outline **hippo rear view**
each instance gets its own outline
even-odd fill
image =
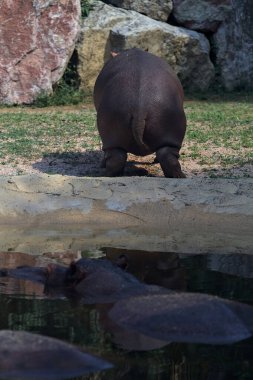
[[[165,176],[179,178],[185,177],[178,160],[180,150],[185,133],[186,121],[183,105],[183,90],[180,82],[176,75],[166,62],[153,54],[134,48],[125,51],[117,55],[105,64],[96,81],[94,89],[94,101],[97,112],[97,127],[103,143],[103,149],[105,153],[104,160],[107,175],[112,176],[122,175],[128,152],[137,155],[144,156],[156,152],[156,156]]]

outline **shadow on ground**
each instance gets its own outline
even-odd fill
[[[103,157],[103,151],[87,151],[82,153],[78,152],[55,153],[44,156],[41,160],[32,164],[33,169],[37,171],[49,174],[55,174],[75,176],[85,176],[98,177],[105,176],[105,169],[100,167]],[[154,157],[148,158],[139,157],[140,159],[129,158],[125,168],[125,175],[130,176],[163,176],[162,172],[158,164],[154,164]]]
[[[105,176],[105,169],[100,167],[103,157],[103,152],[99,150],[92,150],[84,152],[74,152],[54,153],[46,155],[40,160],[32,164],[32,168],[37,172],[40,172],[48,174],[56,174],[74,176],[80,177],[84,176],[97,177],[101,177]],[[252,177],[253,171],[252,172],[253,165],[247,162],[243,165],[235,165],[227,168],[215,167],[202,167],[192,160],[182,160],[181,163],[183,171],[188,178],[199,177],[213,178],[217,177],[224,178],[245,178]],[[143,157],[128,154],[128,160],[125,168],[124,175],[129,176],[165,177],[164,176],[159,163],[154,162],[155,158],[155,154]]]

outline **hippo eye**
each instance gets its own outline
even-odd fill
[[[75,283],[78,284],[87,277],[88,273],[84,268],[80,269],[76,271],[75,279]]]
[[[127,269],[129,264],[128,265],[129,260],[128,256],[124,254],[121,254],[117,259],[116,261],[116,265],[122,269],[125,270]]]
[[[87,271],[83,268],[78,267],[75,262],[72,262],[69,267],[66,273],[65,280],[65,282],[74,286],[81,282],[86,276],[87,275]]]
[[[77,270],[77,267],[75,262],[73,260],[70,264],[68,271],[70,274],[74,274]]]
[[[72,262],[69,266],[66,272],[65,277],[65,282],[72,282],[72,278],[75,276],[76,270],[76,266],[75,262]]]

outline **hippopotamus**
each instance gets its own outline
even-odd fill
[[[253,333],[253,307],[248,305],[211,295],[198,293],[175,292],[164,294],[150,294],[132,297],[120,300],[115,304],[109,312],[109,317],[119,325],[132,331],[138,332],[150,337],[164,341],[217,344],[230,344],[251,337]]]
[[[87,375],[91,373],[112,368],[112,364],[104,360],[94,356],[89,353],[74,346],[58,339],[23,331],[0,330],[0,379],[35,379],[40,380],[48,379],[52,380],[67,379]]]
[[[155,152],[157,160],[160,164],[165,177],[181,178],[185,177],[181,169],[179,161],[179,153],[186,130],[186,119],[183,107],[183,88],[178,78],[169,65],[162,59],[148,52],[133,48],[120,53],[108,61],[104,66],[98,76],[94,88],[94,102],[97,113],[97,127],[102,141],[104,154],[103,165],[108,176],[117,176],[123,173],[128,153],[145,156]]]
[[[47,267],[39,267],[21,266],[14,269],[0,269],[0,277],[9,277],[33,281],[44,284],[44,292],[47,294],[64,294],[71,297],[80,298],[84,304],[107,303],[112,303],[124,298],[131,296],[161,292],[167,292],[170,290],[154,285],[148,285],[140,281],[134,276],[124,270],[126,264],[124,258],[120,257],[117,261],[112,262],[104,258],[93,259],[87,258],[83,258],[71,263],[68,267],[56,264],[48,264]]]
[[[149,349],[162,347],[169,342],[182,342],[218,344],[230,344],[251,337],[253,333],[253,307],[237,302],[206,294],[182,292],[175,291],[154,285],[147,285],[125,270],[126,262],[121,258],[115,262],[111,262],[105,258],[94,259],[83,258],[71,263],[68,267],[50,263],[47,267],[19,267],[15,269],[0,269],[0,277],[12,277],[20,279],[26,279],[44,284],[46,293],[55,295],[54,289],[59,289],[57,295],[63,294],[78,300],[78,304],[96,304],[103,322],[113,333],[123,335],[129,331],[134,342],[127,343],[136,345],[136,333],[145,338],[145,343]],[[142,345],[138,345],[140,349],[144,349]]]

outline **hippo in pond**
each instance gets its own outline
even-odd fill
[[[148,285],[140,281],[131,274],[123,270],[126,264],[123,258],[114,263],[104,258],[95,259],[84,258],[72,263],[67,267],[50,263],[47,267],[19,267],[15,269],[0,269],[0,277],[11,277],[39,282],[44,284],[46,292],[51,295],[54,289],[59,289],[58,295],[65,294],[76,298],[85,304],[108,304],[109,310],[109,318],[120,327],[156,340],[151,342],[152,346],[160,347],[162,343],[173,341],[217,344],[232,343],[251,337],[253,332],[253,307],[236,302],[205,294],[181,292],[172,291],[155,285]]]
[[[61,380],[89,374],[93,372],[104,370],[113,367],[110,363],[87,353],[70,344],[64,342],[57,339],[23,331],[0,330],[0,379],[26,379],[40,379]]]
[[[156,157],[166,177],[184,178],[178,158],[186,128],[186,119],[183,107],[183,91],[180,81],[169,65],[162,59],[150,53],[135,48],[124,51],[107,62],[98,76],[94,89],[94,101],[97,112],[97,125],[102,141],[105,154],[103,164],[109,176],[122,175],[127,158],[127,152],[142,156],[156,152]]]
[[[155,285],[148,285],[140,281],[134,276],[124,270],[125,264],[125,260],[121,257],[115,263],[103,258],[95,259],[83,258],[71,263],[68,267],[56,264],[48,264],[47,267],[39,267],[21,266],[14,269],[0,269],[0,277],[9,277],[33,281],[44,284],[45,288],[44,290],[46,294],[64,294],[71,297],[79,297],[85,304],[106,303],[112,303],[126,297],[137,295],[141,295],[160,292],[170,292],[166,289]]]

